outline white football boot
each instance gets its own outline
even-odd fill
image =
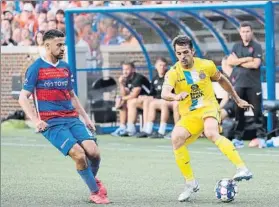
[[[236,173],[233,178],[236,181],[248,180],[252,179],[253,176],[252,173],[245,167],[241,168],[238,168]]]
[[[183,192],[179,195],[178,200],[179,201],[181,202],[188,201],[191,195],[199,190],[199,186],[197,181],[192,181],[194,182],[186,182],[185,187]]]

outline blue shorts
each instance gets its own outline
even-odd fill
[[[55,125],[50,126],[46,131],[42,132],[43,136],[47,138],[49,142],[50,142],[61,152],[66,156],[67,156],[70,150],[76,143],[81,144],[83,141],[88,140],[92,140],[96,142],[96,138],[95,137],[92,133],[85,125],[81,120],[77,118],[72,118],[74,119],[69,119],[67,122]]]

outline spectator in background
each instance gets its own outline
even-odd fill
[[[101,42],[101,44],[106,45],[119,45],[125,40],[120,36],[118,34],[118,27],[117,23],[113,22],[106,28],[106,33],[104,37]]]
[[[129,46],[133,45],[131,46],[139,45],[138,41],[137,40],[130,32],[127,28],[123,27],[122,30],[122,36],[124,39],[124,41],[120,44],[123,45],[129,45],[127,46],[131,45]]]
[[[22,28],[28,29],[31,33],[35,34],[38,28],[38,23],[34,15],[33,16],[34,9],[33,5],[30,3],[24,3],[23,8],[23,10],[19,17],[16,21],[18,21],[20,25],[21,29]]]
[[[11,24],[9,19],[2,19],[1,24],[1,31],[5,37],[9,39],[9,37],[10,39],[12,35],[12,31]]]
[[[55,14],[51,9],[49,12],[48,10],[47,17],[47,21],[55,20],[56,18],[55,19]]]
[[[38,30],[41,31],[47,31],[48,29],[48,25],[47,21],[42,22],[40,25],[39,23],[39,27]]]
[[[43,22],[47,21],[47,10],[45,9],[41,9],[39,12],[38,16],[38,20],[39,28],[40,26]]]
[[[65,13],[62,9],[58,9],[60,10],[57,10],[55,17],[57,22],[59,23],[62,22],[64,23],[65,21]]]
[[[52,20],[48,21],[48,30],[57,29],[57,21],[55,20]]]
[[[254,122],[257,126],[257,138],[265,138],[265,130],[263,124],[263,116],[261,108],[262,106],[262,97],[261,78],[260,69],[262,58],[262,48],[260,44],[253,40],[253,32],[251,24],[248,22],[243,22],[240,26],[240,34],[242,41],[234,45],[232,50],[232,54],[228,58],[228,64],[235,67],[233,73],[235,77],[235,89],[240,98],[246,100],[254,106],[253,113],[254,111]],[[236,121],[235,138],[233,142],[236,148],[240,148],[244,147],[244,144],[242,138],[244,130],[245,124],[244,109],[236,107]]]
[[[40,31],[36,33],[34,41],[36,46],[38,47],[38,51],[41,57],[45,57],[46,51],[44,46],[43,37],[43,36],[45,32],[44,31]]]
[[[4,19],[8,19],[11,23],[13,19],[13,12],[10,10],[6,10],[3,12],[4,18]]]
[[[126,62],[122,63],[122,70],[123,74],[119,77],[120,97],[117,99],[115,108],[116,107],[120,112],[120,126],[116,131],[111,134],[114,136],[120,136],[124,135],[128,132],[126,128],[127,118],[128,109],[127,106],[134,102],[135,102],[136,107],[137,106],[142,104],[142,100],[138,98],[141,95],[149,95],[150,93],[150,83],[148,79],[144,76],[138,73],[136,73],[135,66],[133,62]],[[128,125],[128,129],[129,129],[133,126]]]
[[[16,44],[17,46],[20,41],[21,43],[21,29],[19,28],[15,28],[17,29],[14,29],[12,36],[12,38]]]
[[[57,27],[57,29],[61,31],[65,34],[66,33],[65,28],[65,23],[63,22],[58,22]]]
[[[17,44],[20,46],[29,46],[33,45],[33,42],[31,37],[30,32],[28,29],[24,28],[23,30],[22,28],[21,35],[21,41]]]

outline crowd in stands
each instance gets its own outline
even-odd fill
[[[82,7],[86,8],[90,7],[107,6],[122,6],[145,5],[172,4],[193,3],[202,2],[211,3],[215,1],[135,1],[48,1],[39,0],[35,1],[1,1],[1,46],[27,46],[38,45],[36,38],[37,34],[42,33],[47,30],[55,28],[65,32],[65,17],[64,10],[68,8],[77,7]],[[88,40],[98,38],[102,45],[138,44],[137,40],[133,38],[127,29],[119,27],[113,20],[105,18],[100,15],[90,14],[83,14],[79,15],[75,15],[75,25],[79,36],[89,43],[90,48],[94,48],[94,44]]]

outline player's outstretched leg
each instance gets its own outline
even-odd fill
[[[87,158],[84,150],[79,144],[75,144],[71,149],[69,152],[69,156],[75,161],[77,170],[79,174],[82,178],[88,187],[91,193],[90,198],[91,201],[97,204],[105,204],[109,203],[109,200],[103,195],[100,192],[93,174],[91,169],[87,163]]]
[[[183,192],[179,195],[178,199],[180,202],[187,201],[193,193],[198,191],[199,190],[199,186],[196,180],[195,180],[193,172],[190,163],[190,157],[189,152],[185,146],[185,142],[188,137],[190,137],[190,133],[185,129],[182,127],[178,127],[176,126],[173,131],[172,134],[172,143],[176,162],[180,170],[186,181],[185,187]]]
[[[93,174],[95,177],[96,182],[98,187],[101,194],[106,195],[107,195],[107,190],[106,188],[101,181],[102,180],[100,180],[96,177],[99,169],[101,158],[100,160],[100,156],[92,158],[91,157],[91,161],[90,159],[86,160],[88,161],[88,164],[91,168],[91,170]]]
[[[244,162],[241,158],[238,152],[230,140],[229,140],[225,137],[220,135],[219,132],[218,125],[218,121],[214,118],[210,117],[205,119],[204,126],[204,130],[205,136],[213,142],[215,143],[215,144],[220,150],[223,154],[227,156],[230,161],[236,166],[237,170],[236,174],[234,175],[233,179],[237,181],[245,180],[249,180],[253,177],[251,172],[249,171]]]

